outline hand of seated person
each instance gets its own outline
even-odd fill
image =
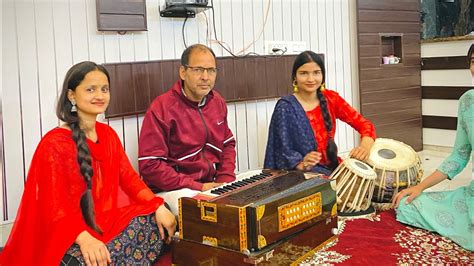
[[[349,155],[352,158],[354,158],[358,160],[363,161],[367,160],[369,157],[369,150],[366,149],[366,148],[359,146],[353,149],[352,149]]]
[[[100,266],[105,265],[112,262],[110,256],[110,254],[105,244],[101,241],[92,236],[91,234],[86,231],[82,231],[78,236],[75,241],[79,246],[87,266],[96,265]]]
[[[406,196],[408,196],[407,200],[406,201],[407,204],[411,202],[422,193],[423,189],[418,185],[411,187],[403,190],[397,193],[393,199],[392,202],[393,207],[396,208],[397,208],[401,200]]]
[[[223,185],[225,183],[217,183],[211,182],[209,183],[204,183],[202,187],[201,191],[206,191],[219,186]]]
[[[370,154],[370,151],[374,142],[373,138],[367,137],[363,137],[361,142],[359,146],[351,150],[349,156],[358,160],[364,161],[368,159]]]
[[[164,204],[162,204],[155,212],[155,217],[161,238],[165,243],[169,244],[171,240],[171,238],[174,234],[176,230],[176,220],[174,215],[166,208]],[[167,233],[167,236],[165,236],[165,229]]]
[[[296,167],[297,170],[304,171],[309,171],[315,166],[319,163],[322,157],[322,154],[318,152],[314,151],[312,151],[305,155],[302,162],[299,163]]]

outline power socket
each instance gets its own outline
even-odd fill
[[[284,52],[288,51],[288,47],[289,49],[287,42],[281,41],[265,41],[265,49],[266,53],[272,55],[276,54],[280,54],[283,52]],[[275,50],[278,49],[278,51]]]
[[[302,52],[306,49],[306,42],[284,41],[265,41],[265,50],[266,54],[272,55],[283,54],[298,54]]]

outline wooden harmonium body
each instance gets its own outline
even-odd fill
[[[337,214],[336,199],[336,194],[328,179],[317,177],[309,178],[299,171],[269,171],[262,173],[265,177],[249,185],[214,197],[206,195],[202,195],[192,198],[181,198],[179,204],[180,239],[188,240],[212,246],[225,248],[246,253],[259,250],[284,238],[299,232],[324,220],[328,223],[335,219]]]

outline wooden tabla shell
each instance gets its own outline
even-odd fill
[[[350,212],[363,211],[368,209],[370,205],[373,193],[376,176],[376,174],[372,168],[365,163],[355,159],[350,158],[343,161],[333,172],[330,177],[336,179],[336,190],[338,210],[341,212]]]
[[[423,173],[421,162],[419,157],[412,147],[402,142],[396,140],[383,138],[377,138],[371,150],[369,158],[367,162],[375,171],[377,175],[375,182],[375,188],[372,200],[375,203],[390,203],[396,193],[403,189],[410,187],[419,183]]]

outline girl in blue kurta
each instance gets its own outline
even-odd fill
[[[294,94],[283,97],[277,102],[271,121],[265,157],[264,167],[274,169],[293,169],[317,172],[329,175],[338,164],[340,160],[337,156],[337,147],[334,141],[334,137],[336,129],[336,118],[349,124],[361,134],[361,143],[350,152],[350,156],[363,161],[368,158],[370,149],[375,139],[375,128],[371,122],[363,117],[353,108],[335,91],[324,89],[325,69],[322,59],[315,53],[311,51],[305,51],[298,55],[295,60],[292,71],[292,77],[294,89]]]
[[[474,180],[471,180],[469,186],[461,187],[453,191],[431,192],[422,193],[422,191],[446,179],[452,179],[464,169],[471,157],[474,159],[474,153],[472,153],[472,146],[474,143],[474,88],[461,95],[459,102],[457,133],[453,151],[449,157],[445,159],[438,169],[419,184],[402,191],[395,196],[393,202],[397,209],[397,220],[403,223],[437,232],[441,235],[449,238],[464,248],[474,252]],[[468,55],[470,62],[470,70],[474,77],[474,45],[471,45]]]

